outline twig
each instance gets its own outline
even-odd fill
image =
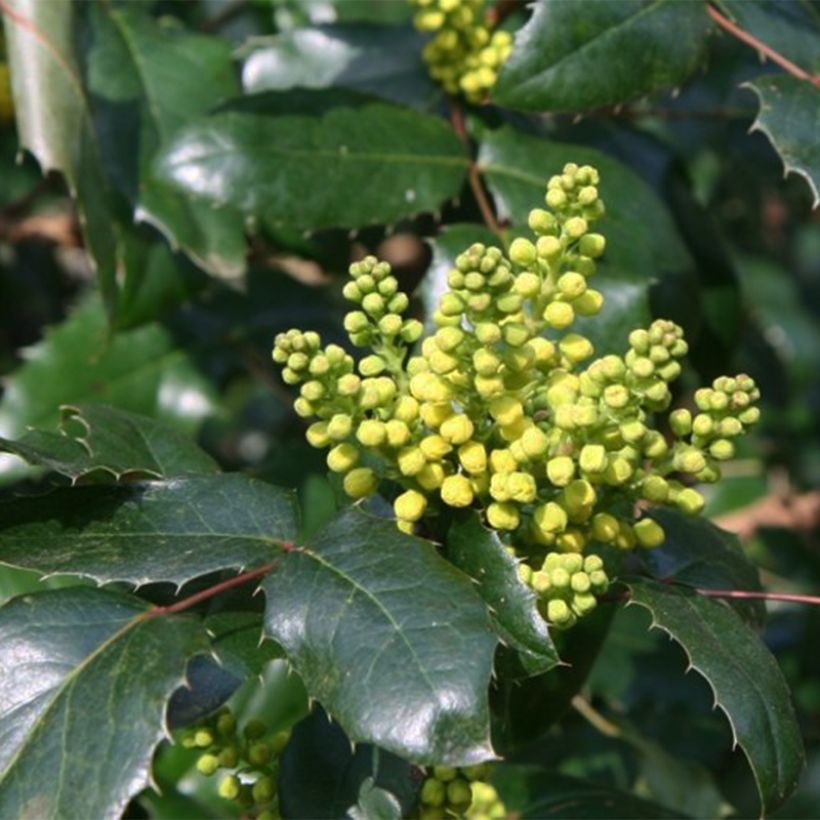
[[[776,601],[820,606],[820,596],[789,593],[780,593],[765,591],[693,588],[694,592],[704,597],[723,599],[738,599]],[[605,594],[596,597],[599,602],[621,603],[631,600],[631,593],[628,589],[622,593],[616,594]]]
[[[738,26],[722,14],[712,4],[707,4],[708,13],[718,25],[737,39],[750,46],[770,59],[794,77],[809,82],[820,89],[820,76],[811,74],[748,32]]]
[[[769,527],[787,529],[794,531],[812,531],[820,526],[820,490],[791,495],[778,493],[766,496],[748,506],[715,518],[715,524],[736,534],[743,540],[750,538],[760,529]]]
[[[580,695],[572,697],[571,706],[595,728],[603,734],[610,737],[618,737],[622,735],[621,729],[592,706],[590,702]]]
[[[468,178],[472,191],[487,227],[498,236],[503,239],[502,229],[495,216],[484,189],[479,168],[473,157],[469,139],[467,134],[462,110],[456,100],[451,97],[449,98],[450,118],[452,128],[464,147],[468,160]]]
[[[272,561],[219,583],[168,606],[157,606],[147,611],[143,617],[153,617],[171,614],[183,611],[201,602],[237,586],[243,585],[249,581],[267,574],[275,567],[277,561]],[[291,552],[297,548],[290,542],[284,541],[278,543],[284,552]]]

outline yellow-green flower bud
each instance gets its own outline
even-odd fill
[[[234,775],[226,775],[221,780],[218,787],[218,795],[224,799],[234,800],[239,796],[240,792],[241,784],[238,778]]]
[[[440,377],[432,373],[424,372],[413,376],[410,382],[410,390],[413,397],[420,401],[439,402],[449,401],[452,397],[452,391]]]
[[[473,475],[478,475],[484,473],[487,467],[487,460],[486,449],[482,443],[475,441],[468,441],[460,446],[458,450],[459,461],[464,469],[469,473]]]
[[[543,316],[544,321],[551,327],[555,329],[560,330],[567,328],[574,321],[575,315],[572,305],[564,302],[553,302],[548,305],[544,311]]]
[[[272,755],[272,751],[268,743],[260,741],[250,744],[247,750],[247,756],[249,763],[255,766],[263,766],[269,762]]]
[[[514,530],[519,526],[520,520],[520,516],[518,510],[513,504],[494,502],[487,507],[487,520],[491,527],[498,530]]]
[[[413,397],[405,395],[399,398],[393,410],[393,418],[409,424],[416,420],[419,414],[419,404]]]
[[[373,316],[378,317],[382,315],[385,309],[385,300],[381,295],[375,292],[371,292],[364,296],[362,300],[362,306],[365,311]]]
[[[661,545],[665,539],[665,533],[663,529],[657,522],[650,518],[643,518],[634,524],[633,531],[638,542],[642,547],[649,548],[653,548]]]
[[[540,292],[541,286],[541,278],[536,274],[529,271],[520,274],[516,277],[513,286],[514,292],[527,299],[533,298]]]
[[[650,475],[644,479],[641,485],[641,494],[644,499],[658,503],[666,501],[669,495],[669,486],[667,481],[663,477],[656,475]]]
[[[699,450],[692,448],[679,451],[675,455],[675,467],[679,470],[694,474],[699,472],[706,467],[706,461],[703,455]]]
[[[711,444],[709,448],[709,452],[712,457],[719,461],[729,460],[735,456],[735,448],[732,442],[726,439],[718,439]]]
[[[423,784],[420,792],[419,799],[425,806],[440,807],[445,804],[447,792],[446,785],[440,780],[436,778],[428,778]]]
[[[398,519],[413,522],[418,521],[423,515],[427,505],[427,500],[422,494],[414,490],[408,490],[396,498],[394,502],[394,511]]]
[[[194,745],[199,748],[206,748],[212,745],[215,739],[211,731],[205,728],[201,728],[195,731],[193,741],[194,739]]]
[[[489,411],[493,418],[503,427],[513,424],[523,417],[523,407],[520,401],[511,396],[502,396],[493,400],[490,404]]]
[[[220,750],[218,757],[218,763],[221,768],[234,768],[238,765],[239,755],[238,750],[236,746],[227,746]]]
[[[506,485],[507,493],[511,499],[520,503],[528,503],[536,499],[537,487],[534,477],[528,473],[515,471],[507,475]]]
[[[421,487],[429,492],[436,490],[441,486],[445,478],[445,473],[441,463],[427,463],[423,468],[415,477]]]
[[[403,321],[400,315],[393,313],[389,313],[380,319],[378,323],[378,329],[385,337],[393,337],[399,334],[403,325]]]
[[[491,468],[494,473],[510,473],[516,470],[518,466],[517,462],[510,450],[506,449],[495,449],[490,452],[490,464]]]
[[[561,531],[566,528],[568,521],[567,515],[564,509],[554,502],[547,502],[536,509],[533,517],[533,521],[536,527],[543,533],[553,534]]]
[[[547,451],[549,447],[549,440],[547,436],[541,429],[536,426],[532,426],[525,431],[520,440],[521,449],[528,459],[534,460],[543,456]]]
[[[607,457],[605,448],[603,446],[594,444],[587,444],[581,449],[579,460],[579,465],[583,473],[592,474],[598,474],[605,471],[607,464]]]
[[[483,322],[476,325],[475,330],[476,337],[481,344],[486,345],[492,345],[501,340],[501,330],[498,324],[490,322]]]
[[[579,242],[579,250],[584,255],[594,259],[603,255],[606,245],[605,237],[599,234],[590,233],[582,237]]]
[[[561,599],[553,599],[548,601],[547,605],[546,618],[549,622],[559,627],[569,625],[574,619],[573,615],[565,601]]]
[[[613,516],[607,513],[597,513],[592,520],[592,532],[595,539],[603,543],[611,543],[618,537],[620,530],[620,526],[618,520]]]
[[[457,446],[469,441],[473,434],[474,430],[474,425],[466,415],[462,414],[450,416],[441,426],[439,431],[442,438],[449,443]]]
[[[378,447],[384,443],[386,439],[386,431],[384,422],[376,420],[365,420],[360,423],[356,432],[356,436],[359,442],[366,447],[374,448]]]
[[[546,465],[547,475],[551,483],[556,486],[563,487],[567,486],[573,479],[575,471],[575,464],[571,457],[565,456],[558,456],[549,460]]]
[[[421,336],[423,332],[423,324],[419,321],[415,319],[409,319],[404,321],[399,332],[402,340],[403,341],[409,344],[415,343]]]
[[[572,217],[564,222],[564,230],[569,237],[573,239],[578,239],[586,233],[588,229],[588,225],[586,220],[580,217]]]
[[[261,776],[254,784],[252,790],[252,795],[255,802],[260,803],[268,802],[273,799],[276,793],[275,785],[270,777],[266,776]]]
[[[598,499],[594,488],[590,482],[583,479],[578,479],[571,482],[563,491],[563,504],[570,514],[576,515],[585,509],[593,507]]]
[[[699,514],[705,505],[704,497],[698,492],[691,488],[686,488],[675,495],[675,504],[684,512],[691,515]]]
[[[539,258],[549,261],[555,259],[563,253],[564,248],[562,242],[557,238],[553,236],[541,236],[536,243],[536,251]]]
[[[436,430],[454,413],[450,402],[423,402],[419,408],[419,415],[426,426],[431,429]]]
[[[328,433],[328,422],[316,422],[308,427],[306,433],[306,437],[310,445],[317,448],[321,448],[327,446],[330,442],[330,437]]]
[[[521,238],[515,238],[511,244],[509,250],[509,257],[512,262],[523,267],[527,267],[535,263],[537,257],[535,245],[527,239]]]
[[[374,472],[369,468],[364,467],[360,468],[356,468],[347,473],[343,481],[343,487],[348,496],[354,499],[362,498],[372,494],[376,489],[378,485],[378,479]]]
[[[344,329],[349,333],[360,333],[368,330],[370,326],[369,320],[366,314],[361,311],[349,311],[344,318]]]
[[[385,423],[385,429],[387,442],[390,447],[396,448],[403,447],[410,440],[411,434],[409,429],[406,423],[394,418]]]
[[[591,342],[585,337],[579,334],[573,333],[569,333],[559,342],[559,351],[573,364],[581,362],[590,357],[594,354],[594,348]]]
[[[455,475],[446,477],[441,486],[441,499],[448,505],[454,507],[467,507],[473,502],[474,492],[469,480],[464,475]]]
[[[436,434],[427,436],[421,440],[419,447],[425,458],[429,461],[439,461],[452,451],[452,446],[441,436]]]
[[[713,432],[715,424],[712,417],[705,413],[700,413],[693,419],[692,426],[692,431],[695,435],[703,437],[709,436]]]
[[[447,787],[447,802],[456,810],[461,809],[462,812],[467,809],[472,800],[472,792],[467,782],[459,778],[452,781]]]
[[[604,298],[602,293],[594,289],[587,289],[583,294],[573,300],[573,307],[575,312],[580,316],[587,317],[597,315],[600,311],[604,302]]]
[[[427,463],[425,456],[419,447],[409,447],[399,452],[397,459],[397,464],[402,475],[409,476],[414,476],[420,473]]]
[[[573,300],[585,293],[587,289],[587,283],[585,277],[578,272],[570,271],[562,275],[557,282],[557,286],[562,295],[569,300]]]
[[[219,758],[213,754],[204,754],[197,759],[196,768],[200,773],[206,776],[210,776],[215,773],[219,766]]]

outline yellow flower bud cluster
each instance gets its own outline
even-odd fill
[[[627,352],[596,357],[591,341],[570,327],[577,316],[591,316],[600,311],[604,298],[587,284],[606,245],[592,225],[604,214],[595,168],[570,164],[548,182],[544,207],[530,212],[531,239],[515,238],[507,252],[476,243],[457,257],[433,317],[436,328],[408,358],[408,347],[421,337],[421,324],[404,316],[408,302],[385,263],[368,258],[354,265],[344,294],[357,305],[344,321],[352,343],[373,349],[357,363],[338,346],[322,348],[317,335],[293,330],[277,337],[273,358],[284,366],[283,380],[300,388],[296,412],[319,418],[306,432],[311,445],[328,449],[328,468],[342,475],[344,489],[354,500],[376,492],[382,478],[401,488],[393,503],[399,528],[410,533],[422,518],[431,520],[448,508],[475,507],[521,558],[540,563],[546,553],[582,554],[592,545],[611,545],[620,549],[659,546],[665,538],[661,526],[649,516],[636,521],[632,511],[638,502],[669,504],[694,515],[703,507],[703,497],[688,483],[719,477],[718,463],[733,454],[733,440],[756,422],[758,390],[748,375],[720,379],[694,396],[699,413],[676,409],[670,417],[673,441],[652,427],[653,415],[667,410],[671,401],[670,384],[679,377],[687,346],[680,327],[662,318],[629,334]],[[546,605],[545,616],[556,623],[577,619],[589,599],[563,599],[567,616]]]
[[[277,792],[278,758],[288,741],[291,733],[284,731],[271,735],[263,721],[250,720],[240,734],[234,715],[226,706],[214,715],[183,731],[181,741],[182,747],[196,749],[200,752],[196,765],[197,771],[208,778],[223,769],[217,792],[224,799],[235,801],[242,811],[243,816],[253,817],[259,820],[272,820],[279,817]]]
[[[537,593],[539,610],[546,621],[557,628],[571,627],[578,619],[591,612],[597,605],[596,597],[607,590],[609,583],[602,558],[597,555],[582,556],[576,553],[567,554],[550,552],[546,556],[541,568],[535,572],[528,564],[520,564],[519,569],[520,578]]]
[[[481,102],[496,83],[498,71],[510,53],[513,38],[507,31],[492,31],[485,23],[482,15],[484,0],[410,0],[415,9],[414,22],[418,30],[435,34],[423,49],[423,57],[432,77],[450,94],[463,93],[470,102]]]
[[[444,820],[449,817],[466,817],[472,820],[485,820],[485,818],[502,818],[506,816],[506,810],[495,789],[487,782],[492,770],[492,765],[487,763],[463,768],[436,766],[428,774],[422,784],[419,795],[419,820]]]

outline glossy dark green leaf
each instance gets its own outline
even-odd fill
[[[281,759],[279,789],[280,806],[284,817],[314,819],[347,817],[350,809],[359,803],[363,790],[367,807],[369,793],[377,789],[392,797],[400,811],[396,818],[408,815],[414,804],[417,784],[412,778],[411,765],[394,755],[366,744],[358,744],[354,747],[339,725],[330,719],[323,709],[317,707],[295,726]],[[369,801],[381,806],[384,802],[379,795],[370,795]],[[372,816],[367,812],[358,816]]]
[[[60,433],[32,430],[15,442],[0,438],[0,449],[18,455],[34,465],[45,466],[74,480],[96,470],[107,471],[118,479],[127,474],[167,477],[190,473],[211,473],[219,471],[217,464],[189,438],[176,430],[151,418],[104,405],[63,406],[64,430]]]
[[[205,618],[204,623],[212,638],[212,645],[214,653],[227,670],[241,677],[261,674],[269,662],[282,656],[281,649],[272,641],[264,638],[261,612],[226,611],[214,613]]]
[[[758,130],[764,133],[782,160],[786,174],[794,172],[805,178],[812,192],[814,208],[820,206],[820,141],[817,136],[820,129],[820,89],[806,81],[783,74],[760,77],[743,85],[757,95],[760,108],[752,130]]]
[[[119,818],[130,797],[148,784],[153,750],[165,734],[165,708],[170,695],[184,682],[187,659],[208,650],[207,636],[198,621],[184,617],[144,618],[148,605],[131,596],[90,588],[77,587],[17,597],[0,610],[0,817],[77,817],[78,806],[86,817]]]
[[[242,82],[246,93],[304,88],[342,87],[372,94],[392,101],[427,109],[442,95],[431,80],[421,58],[424,38],[411,28],[360,24],[307,27],[289,30],[270,38],[258,38],[250,42],[242,70]]]
[[[192,433],[213,408],[212,389],[194,365],[188,350],[178,346],[171,333],[162,325],[150,324],[109,338],[104,311],[97,300],[91,299],[79,307],[62,323],[47,330],[43,341],[23,351],[23,362],[9,378],[0,405],[0,435],[14,439],[28,428],[53,429],[59,421],[59,409],[62,404],[98,401],[174,423]],[[0,476],[19,474],[21,465],[16,459],[0,457]]]
[[[746,555],[736,535],[717,527],[705,518],[688,516],[675,510],[659,507],[651,510],[651,516],[660,522],[666,534],[666,540],[661,547],[645,552],[644,556],[654,576],[660,580],[678,582],[694,587],[721,589],[761,590],[758,571]],[[757,626],[762,625],[766,617],[766,610],[764,601],[746,601],[739,600],[729,602],[744,619]]]
[[[678,85],[692,73],[701,60],[708,22],[705,4],[698,2],[676,2],[672,0],[609,0],[605,2],[579,3],[542,0],[536,5],[532,18],[517,35],[511,55],[501,71],[493,97],[501,105],[532,111],[579,111],[625,102],[650,92]]]
[[[313,538],[309,546],[288,554],[262,584],[267,596],[266,631],[281,644],[312,697],[320,701],[353,741],[372,743],[416,762],[463,765],[494,757],[489,738],[488,688],[496,642],[484,605],[468,578],[439,556],[432,543],[400,533],[393,521],[371,517],[354,507],[347,510]]]
[[[552,818],[594,820],[609,820],[613,818],[630,818],[634,820],[655,820],[659,818],[679,818],[684,816],[631,794],[604,786],[534,766],[518,765],[506,765],[499,768],[493,778],[493,783],[508,811],[525,820],[535,820],[539,818]]]
[[[792,704],[790,692],[776,661],[757,635],[739,617],[734,610],[719,601],[701,596],[692,590],[642,579],[629,579],[627,584],[631,592],[630,603],[648,609],[653,619],[652,626],[663,630],[685,650],[691,668],[703,676],[713,690],[716,704],[728,718],[736,745],[740,746],[751,766],[764,812],[773,810],[789,796],[797,784],[804,764],[803,747]]]
[[[22,146],[34,154],[44,173],[54,169],[63,174],[81,210],[85,242],[97,267],[101,287],[109,313],[113,314],[116,303],[117,238],[110,212],[110,191],[102,165],[103,158],[93,123],[93,116],[87,92],[84,86],[76,46],[77,6],[67,0],[44,3],[33,0],[8,0],[3,13],[18,131]]]
[[[221,569],[236,569],[273,560],[280,555],[282,542],[291,540],[297,531],[295,498],[292,493],[238,474],[225,474],[111,486],[87,486],[58,489],[44,496],[33,496],[0,503],[0,563],[37,570],[45,574],[71,574],[87,576],[99,582],[124,581],[137,584],[165,581],[180,585],[192,579]]]
[[[607,237],[607,248],[593,283],[607,300],[600,315],[577,322],[573,327],[587,335],[601,352],[622,352],[628,332],[636,326],[646,324],[650,319],[648,289],[654,281],[691,268],[692,261],[664,204],[642,180],[621,163],[593,149],[529,136],[507,127],[484,134],[480,147],[479,161],[502,216],[511,220],[515,226],[525,228],[530,209],[543,206],[547,180],[569,162],[594,165],[601,174],[600,192],[607,209],[606,215],[595,227]]]
[[[245,268],[245,246],[242,217],[234,210],[215,207],[185,196],[151,177],[151,161],[160,143],[166,141],[184,125],[235,94],[238,88],[228,42],[218,38],[190,32],[181,27],[158,24],[142,4],[120,5],[90,4],[88,11],[94,36],[87,56],[89,90],[93,93],[96,122],[112,176],[135,207],[138,218],[150,222],[208,272],[230,280],[242,274]]]
[[[271,223],[306,229],[338,227],[354,228],[374,223],[391,223],[420,212],[438,210],[445,201],[459,193],[467,162],[461,146],[451,129],[440,118],[381,103],[367,103],[355,108],[339,104],[318,116],[285,113],[273,116],[245,111],[226,111],[190,124],[160,152],[155,169],[157,177],[189,195],[201,197],[216,205],[233,207]],[[299,108],[305,111],[313,100],[325,108],[323,92],[300,92]]]
[[[487,605],[494,625],[503,642],[517,651],[525,671],[533,675],[544,672],[560,663],[545,621],[536,608],[537,599],[532,590],[521,582],[518,575],[516,560],[508,554],[496,533],[484,527],[476,515],[471,515],[455,522],[448,531],[446,549],[448,558],[477,582],[477,590]]]
[[[218,663],[210,656],[201,655],[191,659],[186,672],[187,684],[174,692],[168,704],[167,713],[167,721],[169,728],[174,729],[186,726],[214,712],[226,702],[239,688],[246,678],[236,675]]]

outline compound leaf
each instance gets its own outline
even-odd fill
[[[747,83],[742,87],[751,89],[757,95],[759,102],[759,112],[752,128],[764,133],[782,160],[786,174],[794,172],[805,178],[812,192],[814,208],[820,207],[820,142],[817,137],[820,127],[820,89],[801,79],[784,74],[763,76]]]
[[[713,690],[715,701],[728,718],[736,745],[740,746],[749,761],[764,812],[773,810],[789,796],[798,782],[804,763],[804,753],[788,687],[776,661],[757,635],[740,618],[733,609],[718,601],[699,595],[692,590],[643,579],[630,579],[626,581],[631,593],[630,603],[644,607],[653,616],[652,626],[663,630],[685,650],[691,667],[703,676]]]
[[[536,595],[519,579],[516,560],[508,554],[496,533],[484,527],[475,515],[455,521],[448,533],[446,546],[448,559],[478,582],[477,590],[488,606],[493,623],[502,640],[518,652],[522,665],[527,673],[536,674],[548,671],[560,662],[545,621],[538,611]]]
[[[502,69],[494,94],[495,101],[503,105],[530,111],[580,111],[624,102],[647,93],[679,84],[689,76],[701,60],[709,21],[704,3],[667,0],[611,0],[595,3],[578,3],[541,0],[528,23],[518,34],[510,57]]]
[[[152,482],[137,482],[114,486],[82,486],[59,489],[45,496],[21,498],[0,503],[0,562],[45,573],[83,575],[102,583],[121,581],[137,584],[165,581],[181,585],[193,578],[224,569],[241,569],[247,565],[268,562],[280,555],[282,542],[293,538],[297,530],[295,501],[292,493],[238,474],[222,474]]]
[[[79,806],[87,817],[119,818],[130,798],[148,784],[153,750],[165,733],[165,708],[172,693],[184,683],[187,659],[208,650],[207,634],[197,621],[183,617],[145,618],[149,605],[131,596],[92,588],[74,587],[18,597],[0,609],[0,817],[76,817]]]
[[[188,194],[201,197],[214,204],[231,206],[276,226],[284,225],[309,230],[334,227],[355,228],[376,223],[387,224],[423,211],[434,211],[459,192],[467,164],[457,137],[440,118],[381,103],[366,102],[358,106],[337,105],[327,109],[323,92],[301,91],[298,105],[301,112],[266,116],[262,102],[258,112],[239,110],[225,111],[190,124],[163,149],[157,159],[156,176]],[[315,102],[321,115],[304,114]]]
[[[415,762],[465,765],[494,757],[489,738],[488,689],[496,641],[483,604],[467,577],[439,556],[432,543],[400,533],[391,520],[374,518],[350,507],[313,538],[309,547],[290,552],[261,584],[267,595],[266,630],[284,649],[311,696],[319,700],[354,742],[370,742]]]

